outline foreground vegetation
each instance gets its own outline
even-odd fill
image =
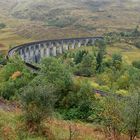
[[[11,139],[16,140],[23,139],[34,139],[38,140],[46,139],[51,140],[67,139],[71,140],[76,139],[90,140],[97,139],[102,140],[106,139],[117,140],[122,139],[131,140],[138,139],[140,135],[140,90],[139,86],[140,80],[140,60],[129,62],[127,62],[121,53],[114,53],[110,54],[107,50],[109,45],[116,43],[123,43],[128,41],[139,49],[139,41],[131,39],[135,36],[136,40],[140,35],[140,34],[137,28],[131,32],[107,34],[103,41],[96,41],[95,46],[90,46],[86,48],[81,48],[74,51],[67,52],[61,56],[54,58],[51,57],[43,59],[40,65],[41,70],[37,73],[32,73],[24,64],[18,56],[16,56],[7,62],[7,64],[0,69],[0,94],[2,98],[11,101],[16,101],[20,106],[13,112],[0,111],[0,137],[3,139]],[[83,135],[84,131],[86,135]]]

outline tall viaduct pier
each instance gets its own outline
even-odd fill
[[[45,57],[54,56],[54,57],[58,55],[62,54],[67,51],[71,49],[80,48],[82,46],[87,46],[94,45],[96,40],[100,40],[104,38],[102,37],[87,37],[83,38],[74,38],[64,39],[50,40],[46,40],[42,41],[34,42],[29,43],[18,46],[15,47],[8,51],[8,57],[12,57],[15,53],[19,54],[19,55],[25,63],[30,63],[28,64],[35,63],[39,63],[41,59]]]

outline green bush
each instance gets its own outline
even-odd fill
[[[77,64],[81,63],[83,59],[88,53],[88,52],[84,50],[80,50],[77,52],[76,53],[74,57],[74,61],[76,65]]]
[[[116,53],[112,55],[112,64],[116,70],[121,70],[122,62],[122,55],[118,53]]]
[[[95,44],[97,48],[98,46],[99,50],[96,57],[96,63],[97,63],[96,67],[96,71],[100,73],[101,72],[102,72],[104,68],[103,67],[103,60],[106,53],[106,44],[105,40],[97,40],[95,43]]]
[[[36,81],[36,84],[45,84],[43,85],[52,84],[54,88],[55,86],[55,94],[57,98],[57,103],[55,105],[57,106],[55,106],[56,108],[60,106],[60,103],[67,94],[68,94],[69,90],[71,90],[73,84],[72,77],[70,70],[64,65],[60,59],[52,58],[54,57],[50,57],[48,58],[47,58],[43,60],[42,59],[41,65],[41,69],[39,73],[35,78],[34,81]]]
[[[3,57],[2,53],[0,51],[0,63],[2,61]]]
[[[126,90],[119,90],[115,92],[117,93],[116,94],[124,96],[128,96],[128,91]]]
[[[105,92],[109,92],[110,90],[111,89],[107,86],[100,86],[99,89]]]
[[[0,23],[0,29],[2,29],[6,27],[7,26],[3,23]]]
[[[51,19],[53,18],[48,19],[48,21],[47,21],[49,26],[55,26],[61,28],[63,28],[71,25],[77,20],[75,18],[71,17],[64,17],[62,18],[55,18]]]
[[[3,98],[8,99],[10,99],[19,94],[20,94],[20,92],[21,88],[22,88],[28,84],[32,79],[33,78],[33,74],[27,69],[22,61],[17,57],[15,58],[14,58],[8,61],[7,65],[4,66],[0,71],[0,82],[1,80],[0,87],[0,94]]]
[[[140,69],[140,61],[138,60],[134,61],[132,63],[133,66],[139,69]]]
[[[72,76],[71,74],[64,64],[62,64],[62,62],[58,59],[50,57],[51,58],[47,58],[42,61],[41,65],[41,69],[40,73],[38,77],[40,77],[40,79],[46,83],[50,83],[54,85],[59,91],[64,90],[65,90],[69,89],[72,83]]]
[[[82,62],[76,66],[78,68],[75,70],[75,74],[77,75],[89,77],[95,74],[96,68],[96,61],[94,57],[92,55],[88,54],[85,56],[84,55]]]
[[[140,79],[140,70],[134,67],[130,67],[128,68],[129,80],[129,87],[135,87],[135,88],[140,86],[140,81],[139,83]]]
[[[24,116],[23,116],[30,130],[30,126],[32,128],[34,128],[34,125],[36,130],[33,131],[38,131],[42,121],[47,117],[51,115],[52,109],[55,103],[55,97],[53,93],[54,93],[54,89],[52,85],[37,85],[33,83],[32,84],[24,88],[24,89],[21,95],[21,101],[24,114]]]
[[[135,46],[140,49],[140,41],[139,41],[135,43]]]
[[[88,120],[88,118],[93,112],[93,107],[95,104],[95,98],[93,92],[93,90],[89,83],[85,81],[86,82],[83,82],[81,86],[76,89],[74,88],[76,87],[72,88],[76,90],[74,92],[74,90],[68,94],[67,95],[63,100],[61,103],[62,106],[60,110],[60,113],[63,115],[64,119],[69,119],[67,120],[74,119],[79,119],[84,121]]]
[[[123,104],[122,100],[117,100],[119,99],[112,95],[108,95],[110,96],[105,97],[102,102],[102,107],[103,109],[101,113],[100,111],[100,115],[102,118],[102,124],[104,127],[106,133],[110,136],[112,134],[113,134],[112,137],[114,139],[119,139],[116,137],[121,134],[123,126],[122,111],[123,113]]]
[[[0,52],[0,66],[3,65],[7,64],[6,63],[6,59],[5,59],[3,54]]]

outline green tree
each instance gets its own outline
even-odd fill
[[[3,59],[3,56],[1,52],[0,53],[0,63]]]
[[[119,89],[123,89],[128,90],[130,85],[130,81],[129,83],[130,77],[127,71],[125,72],[119,76],[116,80],[116,82],[118,86]]]
[[[89,53],[88,52],[84,50],[78,50],[80,51],[76,52],[74,59],[75,64],[77,64],[81,63],[81,62],[84,57],[85,56]]]
[[[85,56],[84,57],[82,61],[78,66],[77,64],[77,68],[75,73],[78,75],[87,76],[88,77],[95,74],[96,70],[96,59],[94,58],[95,57],[89,54],[88,54]]]
[[[130,140],[134,140],[140,133],[140,88],[136,88],[130,91],[131,93],[129,98],[126,103],[125,110],[123,115],[124,119],[125,127],[127,133],[130,137]]]
[[[104,40],[98,40],[98,42],[97,40],[95,44],[99,49],[99,50],[97,54],[96,59],[97,64],[96,69],[97,72],[101,72],[103,70],[103,66],[102,68],[103,65],[102,65],[104,56],[106,52],[105,48],[106,50],[106,44]]]
[[[2,29],[6,27],[7,26],[3,23],[0,23],[0,29]]]
[[[135,45],[139,50],[140,48],[140,41],[137,41],[135,44]]]
[[[10,99],[14,97],[20,93],[21,88],[22,88],[28,84],[32,79],[34,76],[26,67],[20,58],[16,57],[11,59],[7,62],[7,63],[0,71],[0,82],[1,80],[0,87],[0,94],[3,98],[8,99]]]
[[[72,76],[68,69],[66,69],[66,66],[59,60],[55,58],[49,57],[51,58],[47,58],[42,61],[41,66],[41,70],[39,76],[40,77],[41,77],[44,82],[53,84],[58,90],[62,90],[69,89],[70,85],[71,87],[72,81]]]
[[[132,63],[133,66],[139,69],[140,69],[140,61],[138,60],[134,61]]]
[[[119,100],[118,100],[117,96],[113,95],[109,95],[111,96],[105,97],[102,104],[103,110],[101,114],[103,122],[103,124],[105,127],[106,134],[113,139],[116,139],[117,140],[122,130],[123,123],[122,118],[123,105],[123,101]]]
[[[78,105],[78,109],[80,112],[80,118],[83,119],[87,119],[91,114],[92,108],[92,104],[95,98],[93,94],[92,88],[89,83],[83,83],[80,88],[80,89],[77,94],[78,96],[79,101]]]
[[[132,33],[132,35],[136,37],[140,35],[139,29],[139,25],[138,27],[137,25]]]
[[[140,86],[140,82],[139,84],[140,78],[140,70],[134,67],[129,66],[128,68],[129,78],[129,83],[130,87],[136,87]]]
[[[68,67],[67,67],[63,64],[61,60],[51,57],[44,59],[41,64],[41,69],[38,75],[34,80],[35,81],[37,82],[35,83],[42,84],[40,83],[45,84],[52,84],[55,89],[56,89],[55,92],[56,97],[57,95],[57,100],[56,107],[59,107],[60,105],[60,103],[66,95],[67,95],[73,84],[71,72],[69,71]]]
[[[71,120],[72,119],[79,119],[85,121],[87,121],[90,115],[93,114],[93,104],[95,104],[95,98],[93,92],[93,90],[89,83],[85,81],[86,82],[84,82],[77,87],[75,87],[76,85],[73,87],[73,91],[69,92],[66,97],[65,97],[61,103],[63,109],[62,113],[65,119]]]
[[[34,82],[23,89],[23,91],[21,95],[21,101],[23,112],[23,116],[27,125],[29,129],[32,129],[32,131],[36,131],[38,132],[41,127],[41,124],[45,118],[49,117],[51,114],[56,100],[55,99],[54,91],[54,87],[51,85],[50,84],[46,85],[36,85]]]
[[[112,55],[112,63],[115,69],[117,70],[121,70],[122,62],[122,55],[121,55],[117,53],[116,53]]]

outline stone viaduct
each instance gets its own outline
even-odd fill
[[[52,56],[56,56],[61,54],[71,49],[80,48],[81,46],[85,46],[94,45],[95,41],[103,39],[103,37],[86,37],[84,38],[72,38],[66,39],[48,40],[35,42],[29,43],[14,47],[15,48],[10,49],[8,53],[8,57],[12,57],[15,53],[19,54],[19,55],[25,63],[39,63],[42,58]]]

